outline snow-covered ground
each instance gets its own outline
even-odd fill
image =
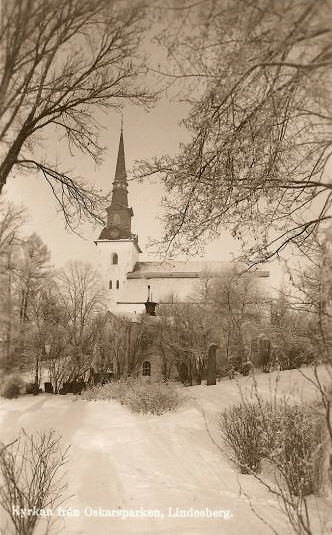
[[[23,426],[26,430],[54,428],[62,435],[64,444],[71,444],[69,465],[67,469],[68,494],[73,496],[65,500],[64,507],[77,509],[80,515],[62,517],[57,520],[57,532],[72,535],[172,534],[177,535],[264,535],[270,533],[269,528],[260,521],[251,509],[245,494],[251,497],[252,506],[281,534],[291,534],[292,530],[286,523],[278,505],[260,483],[251,476],[238,474],[224,455],[216,423],[216,413],[240,399],[239,385],[243,391],[250,388],[251,379],[241,377],[238,382],[225,379],[215,386],[200,386],[184,389],[187,400],[177,411],[160,416],[134,416],[127,409],[115,402],[88,402],[71,395],[63,396],[41,395],[36,397],[26,396],[13,400],[0,400],[0,427],[2,441],[7,442]],[[315,396],[315,388],[297,371],[281,372],[279,389],[295,396]],[[159,510],[159,518],[140,517],[125,519],[103,516],[102,511],[117,509],[122,511],[139,510]],[[189,516],[195,509],[206,511],[223,510],[232,518],[205,518],[195,517],[177,518],[170,516],[176,512],[176,508],[187,510]],[[257,376],[259,391],[266,395],[273,389],[275,374],[262,374]],[[87,516],[95,510],[99,516]]]

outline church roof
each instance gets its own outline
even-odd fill
[[[138,262],[136,263],[132,272],[128,273],[127,277],[128,279],[151,278],[198,278],[205,274],[211,274],[224,273],[232,270],[239,265],[229,261],[168,261],[166,262]],[[255,272],[255,275],[261,277],[269,277],[269,271],[262,271],[260,270]]]
[[[208,271],[217,271],[234,268],[234,262],[218,261],[166,261],[164,262],[152,261],[150,262],[138,262],[136,263],[133,271],[136,272],[157,271],[180,272],[190,272],[197,271],[201,272]]]

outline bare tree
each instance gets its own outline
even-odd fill
[[[144,359],[145,353],[151,339],[148,325],[146,325],[145,316],[138,316],[138,321],[133,322],[124,316],[116,316],[110,313],[96,316],[94,327],[94,355],[93,364],[97,367],[98,371],[105,372],[113,366],[114,378],[118,379],[129,376],[136,377]]]
[[[167,313],[162,306],[159,307],[160,311],[158,315],[158,323],[157,327],[154,331],[154,342],[158,348],[162,362],[162,375],[165,380],[169,380],[171,376],[171,371],[174,366],[181,361],[179,349],[172,344],[173,338],[173,325],[172,316],[170,317],[166,315]],[[187,380],[182,373],[181,364],[178,364],[181,379]]]
[[[312,264],[306,268],[294,282],[300,291],[296,296],[294,307],[302,311],[302,315],[311,315],[315,337],[314,341],[318,351],[319,358],[316,360],[314,370],[314,380],[311,381],[316,387],[322,401],[325,413],[326,426],[330,447],[330,453],[332,446],[332,426],[331,422],[332,404],[332,340],[331,336],[332,328],[332,260],[331,237],[331,228],[316,240],[316,254],[312,258]],[[329,469],[330,485],[332,488],[332,455],[330,455],[330,465]],[[323,372],[322,374],[319,365],[323,365]]]
[[[39,297],[44,285],[49,272],[50,267],[48,263],[50,259],[50,253],[45,245],[37,234],[33,234],[22,240],[20,251],[20,257],[14,273],[14,289],[16,294],[17,304],[17,308],[16,312],[19,323],[19,329],[16,354],[22,366],[26,361],[30,362],[33,361],[35,368],[35,385],[40,384],[41,369],[45,342],[40,335],[40,331],[38,328],[38,323],[33,322],[33,310],[35,302]]]
[[[206,364],[207,352],[214,326],[209,308],[205,302],[185,303],[180,303],[174,300],[167,299],[167,304],[160,303],[158,313],[162,318],[163,333],[160,333],[161,336],[159,342],[168,358],[171,357],[171,360],[176,363],[180,376],[183,380],[200,384],[206,368]]]
[[[145,359],[146,350],[149,345],[151,346],[151,342],[152,336],[146,323],[144,314],[142,315],[138,322],[126,321],[125,324],[126,347],[127,367],[127,375],[136,377],[142,364]]]
[[[169,69],[163,72],[172,85],[181,83],[180,96],[191,104],[190,115],[183,121],[190,137],[175,157],[166,156],[148,163],[142,161],[136,173],[140,178],[160,173],[167,192],[163,203],[166,209],[165,230],[161,246],[163,251],[182,250],[192,254],[208,239],[215,238],[223,227],[230,228],[234,237],[243,241],[246,258],[252,262],[263,261],[279,253],[290,243],[305,251],[309,246],[312,233],[331,219],[332,188],[328,165],[331,159],[331,105],[330,76],[332,49],[330,26],[331,6],[329,0],[234,0],[211,0],[204,2],[185,2],[181,7],[170,1],[174,11],[173,23],[158,37],[169,53]]]
[[[40,290],[50,268],[49,263],[50,257],[50,253],[47,247],[36,233],[34,233],[21,241],[21,253],[18,265],[16,271],[16,288],[19,295],[19,316],[21,321],[29,319],[29,313],[30,303]]]
[[[14,166],[19,171],[38,171],[50,187],[63,212],[67,226],[73,226],[73,216],[99,217],[99,208],[103,207],[105,199],[101,194],[84,180],[70,176],[50,155],[48,147],[51,140],[64,140],[72,155],[78,149],[99,163],[102,151],[98,138],[100,127],[97,117],[97,111],[115,109],[127,102],[146,104],[152,99],[149,93],[140,83],[140,76],[145,72],[144,61],[139,55],[139,45],[144,27],[144,4],[138,1],[125,5],[120,1],[106,2],[102,0],[14,0],[2,4],[1,15],[0,46],[2,50],[0,60],[0,140],[1,153],[0,172],[0,194]]]
[[[8,249],[10,249],[15,241],[19,239],[22,227],[25,220],[25,212],[24,208],[15,206],[2,200],[0,203],[0,268],[2,273],[6,268],[2,261],[7,262],[3,259],[8,255]]]
[[[294,267],[290,272],[292,277],[293,287],[293,291],[289,296],[292,302],[294,308],[311,317],[316,325],[316,329],[319,334],[321,349],[326,357],[329,353],[331,348],[331,322],[332,318],[331,301],[331,290],[332,257],[330,244],[331,238],[331,228],[315,236],[315,248],[310,257],[310,262],[305,267],[301,266],[297,271]]]
[[[29,308],[29,317],[26,321],[27,327],[27,338],[26,342],[27,348],[26,352],[35,365],[35,383],[39,386],[43,368],[48,368],[50,379],[54,387],[55,394],[57,393],[61,384],[66,377],[67,368],[64,362],[67,349],[69,345],[69,334],[67,330],[67,324],[66,309],[60,301],[56,283],[54,277],[54,272],[44,273],[44,276],[40,282],[40,287],[31,300]],[[49,346],[48,353],[45,349]]]
[[[102,286],[98,273],[88,264],[76,261],[68,263],[58,276],[58,287],[60,302],[65,310],[66,324],[66,328],[69,335],[69,346],[66,351],[72,356],[72,377],[82,374],[89,369],[93,358],[94,345],[93,326],[93,321],[97,314],[104,310],[104,306]]]
[[[22,241],[21,228],[25,220],[25,216],[24,209],[1,201],[0,206],[0,283],[0,315],[1,319],[0,336],[2,340],[3,356],[6,366],[10,366],[12,354],[14,347],[13,341],[16,337],[18,328],[18,323],[15,317],[15,308],[16,304],[14,283],[15,279],[15,272],[19,263],[19,252]]]
[[[233,269],[226,273],[221,277],[216,277],[212,279],[208,290],[208,294],[212,310],[217,324],[220,331],[220,342],[222,350],[226,359],[233,358],[236,363],[240,366],[249,356],[251,352],[251,343],[264,328],[264,322],[267,323],[270,303],[270,296],[264,295],[259,287],[259,280],[253,275],[245,274],[241,274],[238,269]]]
[[[9,517],[11,524],[6,526],[6,533],[13,533],[17,535],[32,535],[35,531],[37,525],[42,517],[46,518],[48,527],[54,520],[55,515],[46,513],[63,503],[64,492],[67,487],[63,479],[62,469],[68,460],[68,449],[63,449],[61,443],[61,437],[57,437],[54,430],[42,432],[37,436],[22,429],[19,436],[14,442],[6,445],[0,443],[0,470],[2,478],[2,484],[0,490],[0,504]],[[39,515],[42,509],[45,515]],[[19,514],[15,511],[19,508]],[[31,512],[35,510],[35,515]]]
[[[104,337],[103,344],[106,345],[106,351],[109,352],[109,356],[106,360],[107,363],[109,357],[110,358],[113,364],[114,370],[114,376],[116,380],[126,376],[127,368],[126,362],[127,350],[127,343],[126,320],[123,318],[112,315],[107,319],[106,330]],[[103,351],[99,349],[100,357],[103,353]]]

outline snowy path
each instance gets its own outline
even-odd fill
[[[264,535],[270,532],[254,515],[245,497],[240,494],[240,484],[253,497],[253,504],[283,534],[291,533],[290,527],[285,525],[278,507],[258,482],[251,477],[237,474],[212,440],[206,428],[206,421],[214,441],[219,441],[215,421],[215,412],[235,401],[238,395],[231,384],[225,382],[215,387],[195,387],[187,390],[196,400],[189,401],[177,411],[160,417],[130,415],[128,410],[115,402],[86,402],[71,396],[42,395],[37,397],[30,396],[11,401],[3,399],[0,403],[0,427],[2,440],[7,440],[21,427],[28,429],[55,428],[63,437],[64,443],[71,444],[68,472],[69,494],[74,496],[66,502],[65,507],[79,508],[80,516],[59,519],[59,532],[70,535],[88,535],[93,533],[102,535],[145,534],[203,535],[207,534],[234,535]],[[84,516],[85,507],[108,509],[159,509],[165,518],[138,518],[125,520],[105,517]],[[222,509],[231,510],[233,516],[229,521],[218,518],[168,518],[168,508]]]

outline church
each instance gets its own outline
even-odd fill
[[[125,315],[132,318],[136,315],[146,312],[153,315],[159,302],[164,301],[171,293],[180,302],[188,302],[202,276],[214,277],[230,271],[234,266],[233,262],[211,261],[191,261],[143,262],[139,260],[141,251],[137,234],[132,231],[133,208],[128,205],[128,186],[125,159],[123,128],[121,129],[116,168],[113,184],[111,204],[107,209],[107,218],[106,227],[102,229],[99,237],[95,242],[97,249],[97,266],[102,278],[106,301],[108,310],[115,315]],[[260,285],[267,288],[269,271],[257,270],[253,276],[261,278]]]

